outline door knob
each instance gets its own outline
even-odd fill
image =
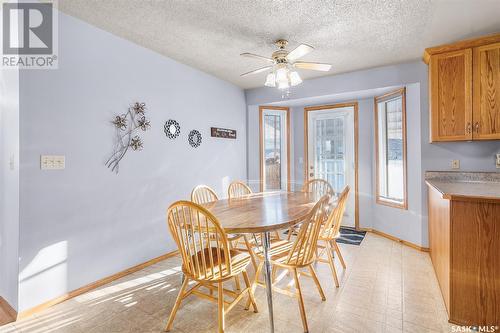
[[[476,133],[479,133],[479,126],[480,126],[478,121],[477,123],[476,121],[475,126]]]
[[[469,123],[468,121],[467,126],[466,132],[469,134],[471,133],[471,126],[472,128],[470,121]]]
[[[315,175],[312,173],[310,173],[309,176],[312,177]]]

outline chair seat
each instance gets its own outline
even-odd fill
[[[283,240],[273,239],[275,240],[271,240],[271,244],[269,252],[270,258],[273,263],[283,264],[287,261],[289,253],[292,248],[294,243],[293,241]],[[264,260],[264,255],[260,247],[256,254],[260,260]],[[293,262],[293,257],[292,260]]]
[[[332,237],[330,234],[329,230],[321,230],[320,234],[319,235],[319,240],[326,241],[333,240],[331,239],[336,239],[340,237],[340,231],[336,231],[334,235]]]
[[[191,256],[191,259],[194,264],[199,263],[200,271],[199,277],[206,277],[201,280],[208,281],[218,281],[228,279],[241,273],[247,267],[251,260],[250,255],[247,253],[232,249],[230,251],[232,271],[230,275],[227,267],[225,257],[223,252],[214,247],[204,250],[205,266],[202,262],[202,255],[200,250],[196,255]],[[213,263],[207,261],[210,256],[209,251],[212,252]],[[184,274],[188,274],[187,271],[183,264],[182,269]],[[221,262],[221,269],[219,272],[219,262]],[[207,269],[203,272],[203,266]],[[218,252],[221,254],[219,259]],[[197,278],[193,277],[191,278],[195,279]]]

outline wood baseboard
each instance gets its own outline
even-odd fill
[[[84,286],[53,299],[43,303],[24,311],[20,312],[16,319],[25,318],[41,311],[52,306],[85,293],[109,283],[123,277],[157,263],[177,255],[178,251],[176,250],[157,257],[145,262],[132,267]]]
[[[401,239],[391,235],[372,228],[359,228],[359,230],[364,231],[371,232],[375,234],[394,241],[401,243],[405,245],[423,252],[429,252],[429,248],[420,246],[411,242],[407,241]]]
[[[10,323],[15,321],[17,317],[17,313],[4,298],[0,296],[0,326]]]

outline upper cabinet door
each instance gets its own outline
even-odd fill
[[[474,71],[473,98],[474,102],[473,123],[473,135],[474,139],[483,140],[500,139],[500,43],[497,43],[474,48]]]
[[[472,81],[472,48],[462,50],[434,55],[431,56],[429,73],[430,77],[431,121],[431,142],[442,141],[455,141],[472,140],[472,95],[471,91]]]

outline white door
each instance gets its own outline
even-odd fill
[[[355,227],[355,197],[354,193],[355,185],[355,161],[354,132],[354,106],[332,108],[331,109],[311,110],[307,110],[308,124],[308,143],[307,179],[319,178],[328,181],[333,187],[336,192],[341,192],[346,185],[349,185],[351,189],[342,225]]]

